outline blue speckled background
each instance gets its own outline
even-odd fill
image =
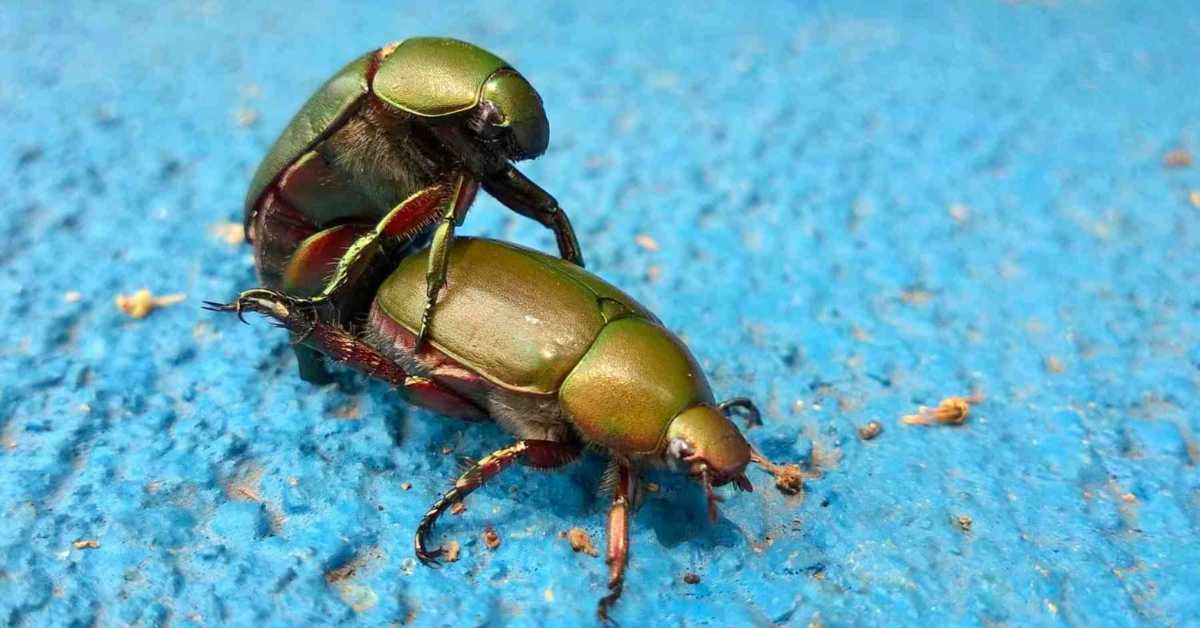
[[[606,574],[601,559],[574,553],[558,534],[578,524],[604,542],[596,458],[557,475],[514,471],[473,496],[464,515],[444,518],[437,539],[461,542],[462,559],[436,571],[413,564],[410,541],[417,518],[456,473],[456,455],[478,456],[508,442],[498,428],[466,425],[403,406],[385,386],[348,374],[324,389],[302,384],[280,331],[200,311],[201,299],[225,299],[255,282],[247,246],[224,243],[213,226],[239,220],[243,193],[256,162],[299,104],[337,67],[363,50],[413,34],[449,34],[483,44],[517,65],[544,95],[554,131],[550,153],[524,169],[561,199],[577,226],[592,269],[643,300],[690,341],[721,395],[749,394],[770,411],[751,438],[773,457],[820,462],[827,472],[800,502],[769,489],[731,497],[717,526],[706,526],[697,488],[665,477],[636,518],[629,586],[615,616],[629,625],[859,624],[1196,625],[1200,612],[1200,166],[1181,163],[1200,148],[1200,7],[1193,1],[880,3],[865,0],[766,4],[629,3],[586,9],[555,3],[378,3],[349,11],[327,2],[7,3],[0,24],[0,438],[0,624],[281,625],[310,622],[521,625],[589,623]],[[548,234],[481,198],[464,230],[553,250]],[[986,395],[963,428],[900,426],[898,417],[974,389]],[[143,288],[187,294],[187,301],[133,321],[112,306],[115,294]],[[855,428],[873,419],[885,425],[879,439],[861,443]],[[491,524],[503,541],[488,551],[479,533]],[[325,575],[351,563],[355,574],[330,585]],[[635,243],[641,233],[658,242],[657,252]]]

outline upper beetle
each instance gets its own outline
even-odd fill
[[[245,230],[254,247],[259,277],[266,286],[321,303],[343,316],[355,315],[365,305],[359,295],[369,295],[412,241],[434,231],[427,269],[429,279],[424,321],[427,326],[437,295],[444,284],[448,246],[480,186],[512,210],[553,230],[562,257],[582,267],[583,259],[569,219],[555,199],[514,167],[512,162],[541,156],[549,144],[549,126],[540,95],[524,76],[499,57],[472,44],[448,38],[410,38],[363,55],[342,68],[307,101],[277,139],[255,172],[245,200]],[[320,379],[323,373],[317,355],[298,345],[301,373],[308,379]]]

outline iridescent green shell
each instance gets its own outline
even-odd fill
[[[650,314],[630,297],[592,274],[574,272],[571,263],[521,247],[492,240],[457,238],[449,255],[447,286],[439,300],[427,335],[432,345],[495,384],[511,390],[551,396],[592,345],[608,321],[630,316],[652,318]],[[419,331],[424,305],[427,250],[406,257],[378,290],[376,301],[384,313],[411,332]]]
[[[267,188],[287,168],[319,141],[338,127],[337,123],[353,110],[359,100],[369,92],[368,75],[371,59],[377,53],[373,51],[359,57],[342,68],[319,89],[315,92],[296,114],[272,146],[254,174],[245,201],[246,211],[250,211]]]
[[[421,37],[408,39],[399,44],[380,65],[372,81],[371,90],[382,100],[406,112],[425,117],[437,117],[461,112],[475,107],[479,102],[484,84],[498,70],[511,67],[504,60],[474,45],[454,39]]]
[[[515,392],[556,397],[569,419],[587,441],[632,455],[657,451],[672,419],[687,408],[714,403],[707,380],[684,344],[627,294],[568,262],[521,247],[492,240],[458,238],[450,251],[448,281],[428,330],[428,343],[496,385]],[[377,292],[376,301],[382,312],[413,334],[419,329],[425,302],[426,253],[418,253],[405,258]]]

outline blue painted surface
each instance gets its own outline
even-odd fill
[[[543,93],[553,126],[552,151],[525,170],[560,198],[577,225],[592,268],[645,302],[691,342],[720,395],[751,395],[768,409],[768,422],[749,436],[775,458],[824,461],[826,472],[801,503],[769,490],[729,497],[717,526],[705,525],[698,489],[666,477],[635,520],[629,587],[615,614],[628,625],[869,624],[1194,625],[1200,615],[1200,397],[1200,200],[1200,167],[1164,167],[1170,150],[1200,151],[1200,10],[1194,2],[951,2],[902,7],[864,1],[704,7],[639,2],[585,10],[547,2],[454,7],[380,3],[345,14],[330,3],[293,8],[277,3],[15,3],[0,13],[0,278],[0,624],[281,625],[308,622],[526,625],[589,622],[605,576],[602,559],[572,553],[559,532],[581,525],[601,544],[604,501],[595,496],[599,459],[558,474],[511,473],[473,496],[467,513],[445,519],[437,537],[462,543],[462,559],[438,571],[414,565],[409,543],[418,517],[455,474],[455,455],[480,455],[507,442],[497,428],[466,425],[403,406],[385,387],[348,374],[325,389],[302,384],[279,330],[200,312],[200,299],[227,298],[254,282],[247,249],[215,238],[211,225],[239,220],[242,195],[256,161],[294,110],[327,75],[361,50],[410,34],[443,33],[482,43],[515,63]],[[464,230],[553,249],[547,234],[482,198]],[[987,395],[963,428],[906,428],[898,417],[976,388]],[[141,288],[188,294],[188,301],[134,321],[113,308],[113,295]],[[337,586],[324,575],[358,556],[361,568]],[[872,419],[885,425],[878,440],[859,442],[855,428]],[[504,543],[490,552],[479,536],[491,524]],[[643,232],[660,244],[654,253],[634,243]],[[73,550],[76,539],[97,539],[98,549]]]

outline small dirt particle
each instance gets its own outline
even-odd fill
[[[1051,373],[1058,374],[1065,372],[1066,367],[1062,359],[1053,355],[1046,358],[1044,364],[1047,371]]]
[[[456,562],[459,558],[461,550],[460,544],[456,541],[449,541],[444,545],[445,555],[444,553],[445,559],[449,562]]]
[[[77,291],[69,291],[63,294],[63,298],[66,303],[74,303],[79,302],[82,298],[82,294]]]
[[[864,441],[872,440],[878,436],[879,436],[882,431],[882,425],[877,421],[871,421],[858,428],[858,434],[860,439]]]
[[[651,265],[646,270],[646,279],[651,282],[656,282],[661,279],[663,272],[661,267],[656,265]]]
[[[98,541],[93,539],[85,539],[81,540],[78,540],[73,543],[74,548],[79,550],[88,549],[97,549],[101,546]]]
[[[571,546],[575,552],[582,552],[592,556],[598,556],[598,551],[595,547],[590,536],[584,529],[576,527],[568,531],[566,535]]]
[[[450,509],[451,515],[459,515],[466,511],[467,509],[465,502],[459,501],[454,504]]]
[[[221,223],[213,225],[210,229],[211,233],[218,239],[230,245],[238,245],[244,242],[245,238],[244,229],[242,223]]]
[[[928,304],[932,300],[934,296],[932,292],[919,288],[911,288],[901,293],[900,297],[903,302],[910,305],[921,306]]]
[[[1193,161],[1192,154],[1186,149],[1180,148],[1169,151],[1164,157],[1163,162],[1164,167],[1169,168],[1186,168],[1191,166]]]
[[[965,423],[968,416],[971,404],[983,401],[983,396],[977,392],[968,397],[954,396],[944,398],[936,408],[929,408],[920,405],[917,414],[903,416],[900,422],[910,425],[961,425]]]
[[[147,289],[142,289],[131,295],[119,294],[115,299],[115,304],[118,309],[133,318],[140,319],[145,317],[156,308],[163,307],[179,303],[186,299],[186,295],[177,293],[156,297]]]
[[[961,203],[954,203],[948,208],[948,212],[952,219],[958,223],[963,224],[967,222],[970,216],[970,209],[965,205]]]
[[[972,528],[973,524],[973,521],[971,517],[966,515],[960,515],[955,518],[955,522],[960,529],[965,532],[969,532]]]
[[[776,482],[775,486],[782,493],[788,495],[795,495],[803,492],[803,482],[807,475],[798,465],[794,464],[780,465],[775,473]]]
[[[647,482],[645,485],[645,490],[650,493],[655,493],[659,491],[659,485],[655,483],[651,482]]]
[[[487,526],[483,533],[483,538],[485,546],[489,549],[493,549],[493,550],[501,545],[501,538],[493,528]]]
[[[656,240],[651,236],[647,234],[638,234],[635,239],[636,244],[643,249],[649,252],[657,252],[660,248]]]
[[[401,490],[407,491],[411,490],[412,486],[413,485],[409,482],[403,482],[400,486]]]
[[[690,572],[683,574],[682,578],[683,582],[690,585],[694,585],[700,583],[701,577],[697,574]]]
[[[1200,190],[1192,190],[1189,194],[1189,200],[1193,207],[1200,210]]]
[[[256,110],[248,108],[240,108],[233,113],[233,114],[236,125],[243,128],[252,126],[259,120],[259,114]]]

